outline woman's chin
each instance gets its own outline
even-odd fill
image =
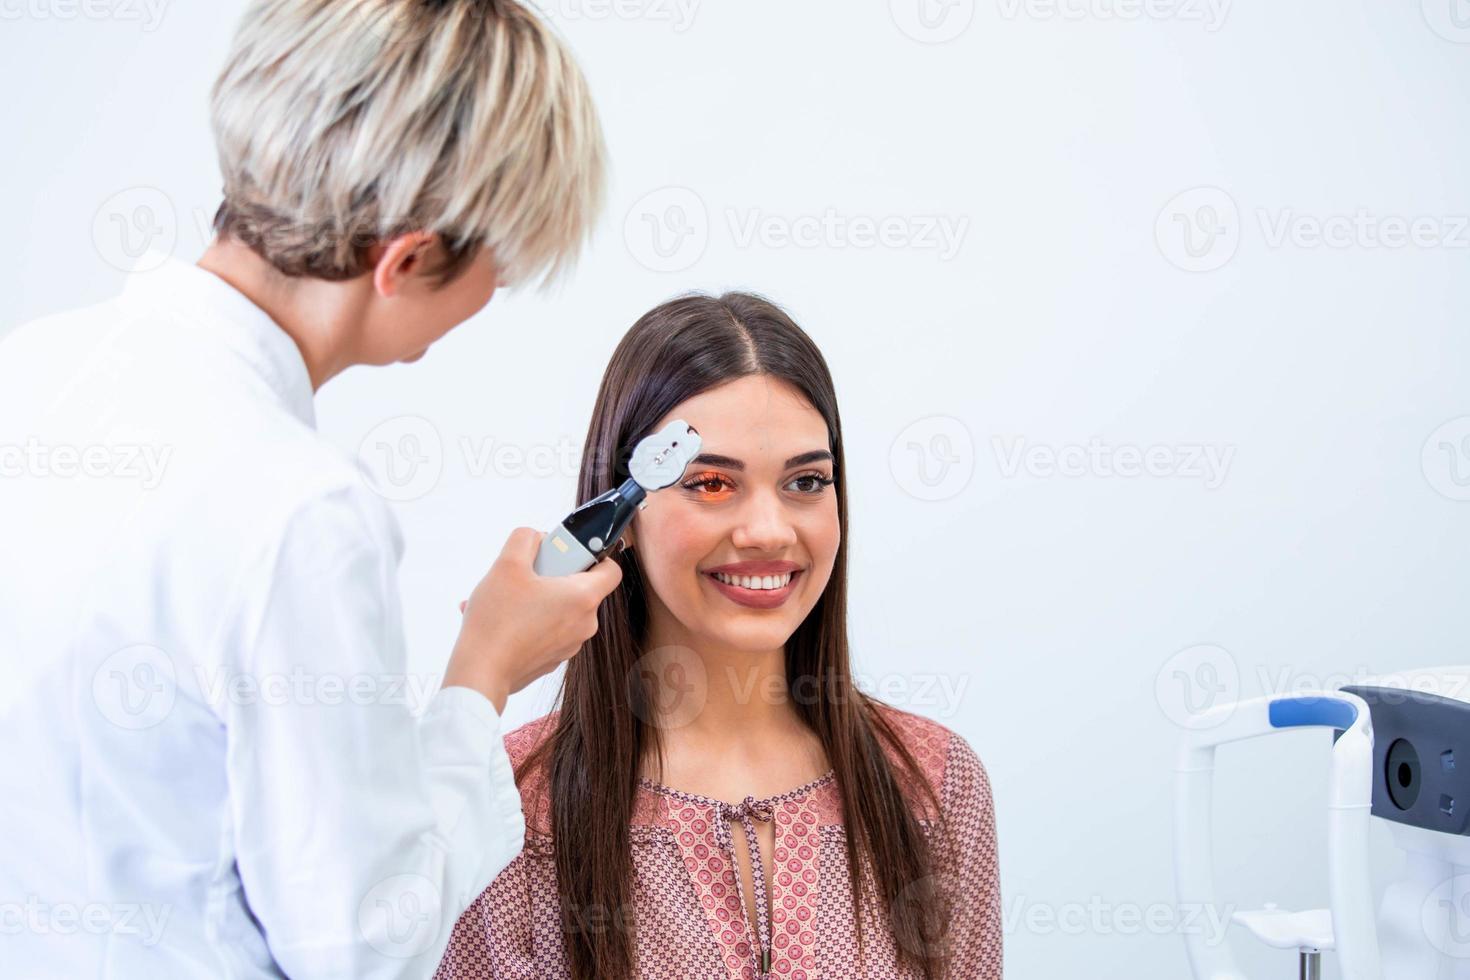
[[[752,657],[768,653],[772,650],[783,648],[794,631],[783,622],[750,622],[756,617],[740,612],[713,616],[704,620],[705,628],[701,631],[707,638],[712,648],[729,651],[738,654],[748,654]]]

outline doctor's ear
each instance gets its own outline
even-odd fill
[[[402,234],[377,246],[372,275],[374,287],[377,293],[385,298],[394,298],[410,280],[424,276],[438,260],[436,256],[439,246],[439,236],[433,232],[419,231]]]

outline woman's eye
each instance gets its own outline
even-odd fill
[[[722,474],[701,474],[680,485],[698,496],[718,496],[727,494],[735,489],[734,484]],[[794,489],[798,494],[812,496],[819,495],[828,486],[832,485],[833,480],[821,473],[810,473],[793,478],[786,486]]]
[[[794,479],[790,485],[797,486],[800,493],[811,495],[819,494],[828,486],[832,484],[833,480],[820,473],[804,474]]]
[[[723,477],[717,474],[703,475],[681,485],[685,488],[703,495],[715,495],[720,493],[730,486],[729,482]]]

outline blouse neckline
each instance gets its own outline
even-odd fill
[[[782,793],[767,797],[754,799],[748,797],[740,804],[733,804],[710,797],[671,788],[645,777],[640,777],[639,784],[656,793],[682,801],[696,803],[716,808],[734,809],[748,804],[755,805],[767,804],[772,805],[804,796],[834,780],[836,776],[835,766],[821,776],[807,783]]]

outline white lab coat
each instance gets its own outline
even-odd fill
[[[0,342],[0,972],[7,978],[323,977],[398,978],[432,974],[457,916],[522,848],[524,823],[496,712],[484,696],[461,687],[438,691],[419,720],[408,705],[405,649],[395,576],[403,542],[394,517],[354,461],[317,435],[307,369],[294,342],[243,294],[192,264],[170,259],[154,270],[134,273],[118,299],[23,326]]]

